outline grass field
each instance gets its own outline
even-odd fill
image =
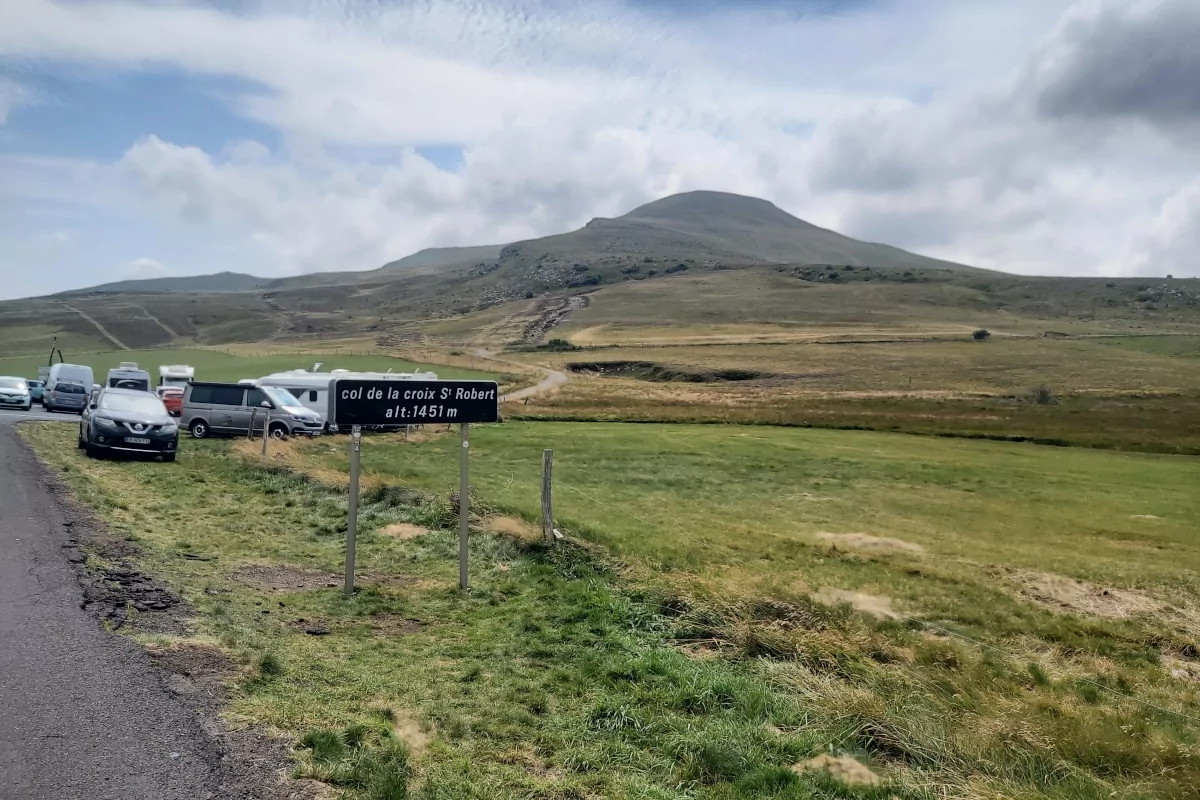
[[[139,543],[145,568],[176,585],[198,612],[194,632],[184,639],[149,638],[153,647],[219,647],[239,664],[231,720],[268,726],[295,741],[297,772],[338,784],[352,798],[903,798],[1187,798],[1200,783],[1200,620],[1199,464],[1190,459],[865,433],[742,427],[512,423],[475,429],[471,449],[476,506],[471,551],[474,592],[464,599],[454,590],[456,436],[366,439],[359,595],[345,602],[334,587],[343,547],[345,438],[284,445],[264,466],[234,443],[185,441],[177,464],[88,462],[73,448],[70,429],[46,425],[23,428],[27,438],[116,532]],[[558,522],[569,538],[550,549],[531,541],[542,447],[555,448]],[[821,755],[855,759],[882,777],[876,786],[804,768]],[[316,622],[330,635],[304,634]]]
[[[539,419],[735,422],[892,430],[928,434],[1030,439],[1051,443],[1160,452],[1200,454],[1200,337],[1183,335],[1080,338],[995,338],[986,342],[934,340],[827,344],[812,342],[602,347],[573,351],[513,355],[565,370],[572,364],[636,361],[699,373],[733,369],[759,372],[757,379],[706,383],[578,374],[561,390],[510,410],[510,416]]]
[[[384,355],[318,355],[300,353],[265,355],[235,355],[208,349],[184,350],[119,351],[73,355],[66,353],[68,362],[91,366],[97,382],[102,382],[109,369],[114,368],[122,361],[134,361],[151,373],[152,381],[157,382],[158,366],[168,364],[187,364],[195,367],[197,380],[225,381],[235,382],[244,378],[257,378],[271,373],[297,369],[311,369],[315,362],[323,362],[323,370],[338,368],[367,371],[433,371],[442,379],[498,379],[497,374],[460,368],[416,363]],[[36,378],[38,367],[46,364],[44,357],[0,358],[0,373]]]

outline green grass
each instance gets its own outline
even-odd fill
[[[1161,356],[1196,359],[1200,357],[1200,337],[1192,336],[1143,336],[1141,337],[1117,337],[1101,340],[1105,344],[1112,347],[1121,347]]]
[[[898,538],[925,548],[933,559],[964,559],[1053,571],[1093,581],[1190,589],[1200,570],[1200,547],[1194,536],[1200,522],[1200,461],[1185,457],[1129,455],[1084,450],[860,432],[727,426],[631,425],[604,423],[510,423],[474,427],[472,433],[472,482],[487,500],[536,520],[538,512],[542,448],[555,450],[556,511],[561,519],[623,555],[655,559],[665,567],[716,573],[732,565],[770,575],[810,561],[818,532],[859,532]],[[429,490],[446,492],[457,485],[457,436],[408,445],[392,437],[368,438],[363,451],[364,470]],[[345,464],[343,440],[331,439],[312,444],[332,466]]]
[[[158,366],[166,364],[186,364],[196,367],[196,380],[225,381],[233,382],[245,378],[256,378],[272,373],[295,369],[309,369],[317,362],[323,362],[323,370],[338,368],[363,371],[433,371],[444,379],[498,379],[496,374],[466,369],[416,363],[384,355],[326,355],[316,354],[234,355],[208,349],[121,351],[72,355],[69,351],[64,353],[68,363],[77,363],[92,367],[98,382],[102,382],[109,369],[114,368],[122,361],[134,361],[151,373],[152,379],[156,383]],[[36,378],[38,367],[46,365],[43,357],[0,358],[0,373]]]
[[[1115,619],[1055,613],[1018,595],[1011,570],[1054,571],[1193,602],[1197,590],[1196,463],[1183,459],[854,433],[673,426],[511,424],[474,430],[471,459],[478,506],[533,516],[540,448],[554,446],[561,526],[604,547],[565,541],[550,549],[474,530],[471,553],[473,593],[457,593],[453,513],[456,437],[406,445],[394,436],[369,437],[363,450],[367,472],[389,480],[363,492],[358,595],[345,601],[336,587],[275,592],[236,579],[248,563],[284,564],[336,573],[341,563],[346,495],[300,476],[240,460],[227,442],[185,442],[176,465],[84,460],[65,426],[26,426],[24,435],[118,534],[138,539],[145,568],[176,586],[197,611],[196,639],[219,644],[240,666],[229,714],[236,723],[268,725],[295,741],[297,774],[326,780],[352,798],[902,798],[1185,798],[1200,781],[1195,723],[1125,698],[1125,694],[1200,718],[1200,684],[1170,677],[1162,660],[1197,658],[1196,639],[1173,614]],[[855,756],[886,776],[883,787],[850,787],[822,774],[796,774],[789,765],[830,750]],[[917,621],[879,619],[813,600],[809,592],[825,587],[885,593]],[[813,540],[816,531],[865,532],[922,544],[925,552],[852,552]],[[339,463],[344,438],[308,445],[311,467]],[[393,521],[425,526],[432,533],[404,541],[378,533]],[[427,732],[428,749],[396,737],[405,720]],[[989,644],[930,634],[945,628]],[[318,638],[302,631],[316,622],[331,632]]]

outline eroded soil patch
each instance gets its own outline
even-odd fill
[[[496,516],[488,518],[485,522],[486,531],[511,536],[519,540],[528,541],[535,541],[541,538],[541,533],[534,526],[522,519],[510,516]]]
[[[260,589],[276,591],[302,591],[336,587],[341,585],[342,577],[337,574],[303,567],[277,564],[247,564],[237,569],[232,576],[237,582]]]
[[[866,594],[861,592],[836,589],[824,589],[816,594],[816,599],[828,605],[848,604],[857,611],[882,619],[900,619],[903,615],[891,607],[892,601],[889,597]]]
[[[670,365],[644,361],[607,361],[603,362],[572,362],[565,365],[571,372],[609,377],[631,378],[653,382],[675,382],[694,383],[737,382],[757,380],[776,377],[773,373],[744,369],[724,369],[702,370],[675,365]]]
[[[415,525],[407,523],[394,523],[384,527],[379,530],[380,534],[392,537],[401,540],[407,540],[416,538],[429,533],[428,529]]]
[[[838,534],[821,532],[816,537],[821,541],[839,549],[854,551],[875,552],[897,552],[917,554],[924,552],[924,548],[919,545],[890,537],[879,537],[864,533],[852,533]]]
[[[1153,614],[1165,608],[1163,603],[1137,590],[1104,587],[1054,574],[1019,571],[1011,576],[1018,584],[1020,593],[1025,597],[1042,606],[1061,613],[1074,613],[1116,619],[1124,619],[1144,614]]]
[[[847,756],[835,756],[823,754],[799,763],[793,766],[793,770],[800,773],[813,772],[825,772],[848,785],[855,786],[874,786],[882,783],[882,779],[868,767],[855,759]]]

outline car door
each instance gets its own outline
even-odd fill
[[[92,405],[98,401],[98,397],[94,394],[88,401],[81,412],[81,419],[79,429],[79,437],[81,442],[86,442],[89,438],[90,419],[93,411]]]
[[[255,388],[249,388],[246,393],[246,408],[247,416],[244,430],[253,422],[255,435],[261,433],[266,426],[268,415],[271,409],[261,407],[264,402],[269,404],[269,400],[262,390]]]
[[[243,387],[231,386],[213,386],[211,390],[211,405],[212,411],[210,424],[214,429],[224,433],[230,433],[245,432],[249,422],[249,417],[245,410],[244,401],[245,391]]]

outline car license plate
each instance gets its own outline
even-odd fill
[[[146,445],[151,443],[151,440],[148,438],[134,437],[126,437],[126,443]]]

